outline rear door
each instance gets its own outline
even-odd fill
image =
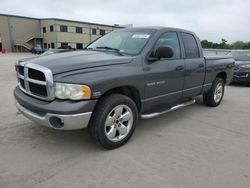
[[[202,90],[203,85],[205,76],[205,63],[204,58],[202,52],[198,49],[200,49],[198,43],[199,42],[193,34],[189,33],[182,32],[181,35],[183,43],[185,55],[185,73],[184,78],[183,93],[183,97],[185,98],[189,97],[193,97],[200,94]]]

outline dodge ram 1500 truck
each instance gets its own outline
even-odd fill
[[[152,118],[167,112],[195,103],[195,96],[202,95],[205,104],[212,107],[218,106],[221,102],[223,97],[225,84],[230,83],[233,74],[234,60],[230,57],[204,57],[200,42],[196,35],[192,32],[180,29],[159,27],[142,27],[140,28],[128,28],[114,31],[96,40],[81,51],[75,51],[19,61],[16,65],[18,84],[14,91],[17,107],[24,116],[39,124],[56,129],[65,130],[88,128],[89,132],[104,148],[111,149],[121,146],[127,142],[134,132],[138,117],[145,118]]]

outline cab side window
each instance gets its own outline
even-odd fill
[[[199,50],[195,37],[191,34],[185,33],[181,33],[185,49],[185,54],[187,59],[199,58],[200,57]]]
[[[176,32],[167,32],[161,36],[156,43],[155,48],[155,50],[160,47],[170,47],[173,51],[174,54],[172,58],[169,59],[180,59],[181,55],[180,50],[180,46],[178,37]]]

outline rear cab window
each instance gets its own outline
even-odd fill
[[[192,34],[186,33],[181,33],[181,35],[182,37],[185,50],[185,55],[187,60],[188,59],[200,58],[200,54],[199,49],[197,42],[195,38]]]

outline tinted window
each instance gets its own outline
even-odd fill
[[[83,44],[81,43],[77,43],[76,45],[76,49],[83,49]]]
[[[180,57],[180,47],[178,37],[176,33],[177,32],[168,32],[164,34],[158,39],[158,40],[155,46],[155,50],[156,49],[160,47],[169,47],[173,50],[174,54],[172,58],[170,59],[179,59]]]
[[[83,33],[82,28],[80,27],[76,27],[76,33]]]
[[[103,35],[101,36],[105,35],[105,30],[100,29],[102,30],[100,30],[100,35]]]
[[[92,30],[92,35],[96,35],[96,29],[94,27]]]
[[[55,44],[53,43],[51,43],[51,48],[54,49],[55,48]]]
[[[61,43],[61,48],[65,49],[68,48],[68,43],[64,42]]]
[[[184,43],[186,58],[197,58],[201,57],[199,55],[199,50],[196,40],[192,34],[184,33],[182,33],[182,38]]]
[[[53,29],[53,25],[50,25],[50,32],[53,32],[54,28]]]
[[[60,27],[60,31],[63,32],[68,32],[68,27],[64,25],[61,25]]]
[[[46,33],[46,27],[43,27],[43,33]]]

